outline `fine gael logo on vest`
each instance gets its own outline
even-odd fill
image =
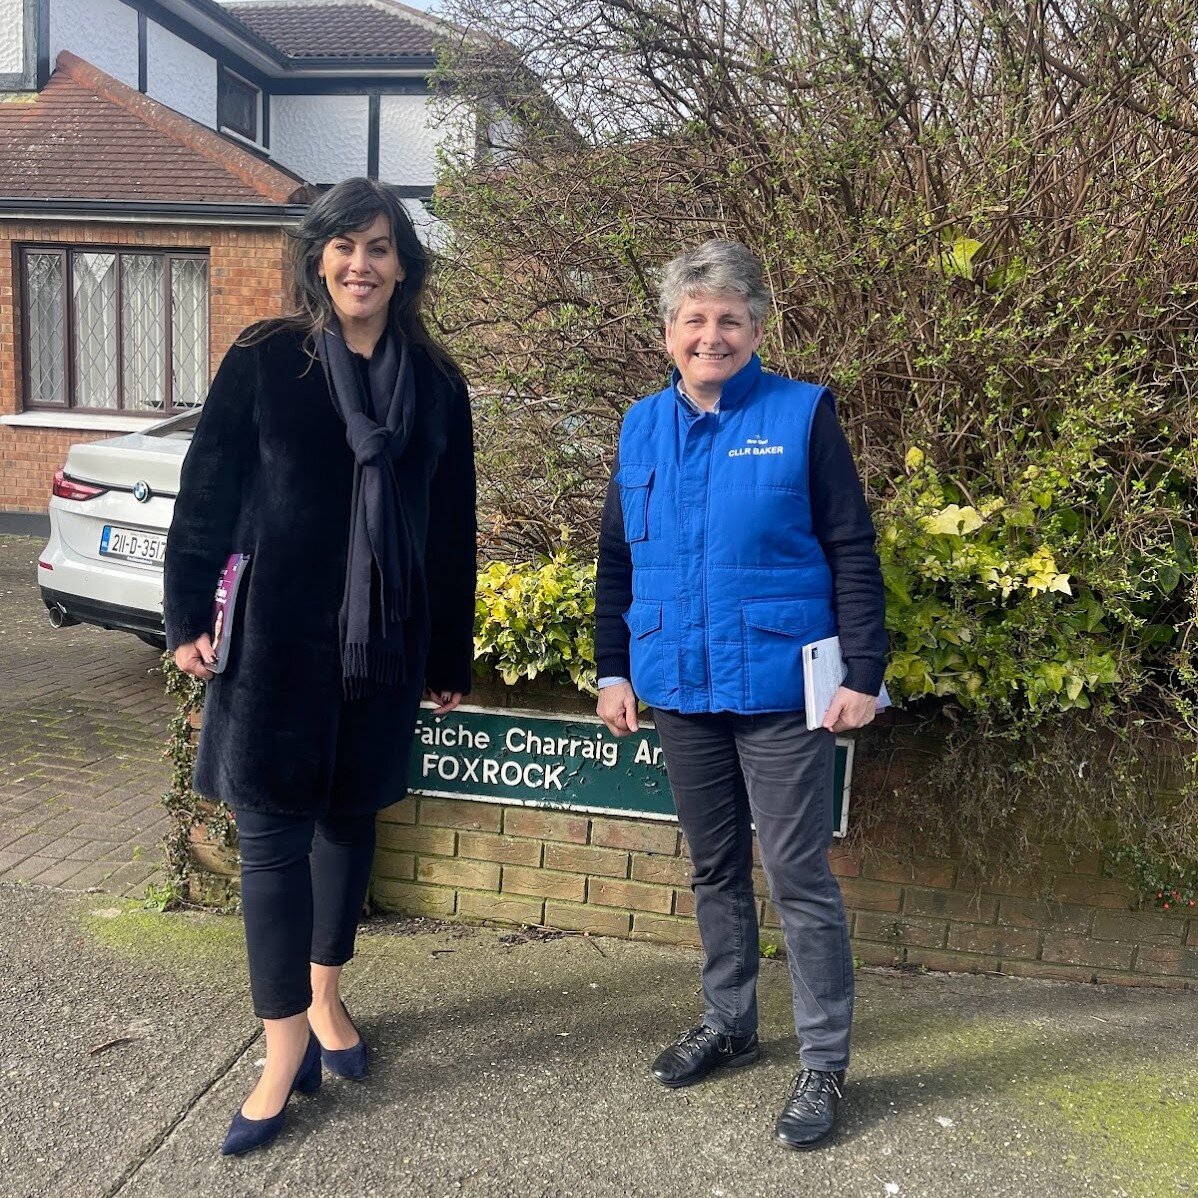
[[[728,457],[733,458],[752,456],[779,455],[784,453],[784,446],[779,444],[771,444],[767,438],[759,437],[747,437],[743,447],[728,450]]]

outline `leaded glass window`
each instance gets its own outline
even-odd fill
[[[65,308],[63,286],[65,256],[61,251],[29,252],[26,257],[26,304],[28,335],[26,339],[26,354],[29,402],[40,405],[65,404],[68,398],[65,374]]]
[[[122,305],[124,316],[122,334],[122,361],[125,408],[153,411],[164,411],[166,399],[166,365],[167,361],[164,276],[166,260],[158,255],[122,255]]]
[[[118,407],[116,335],[117,330],[116,275],[116,255],[107,253],[78,253],[73,256],[73,271],[75,367],[75,402],[78,407],[109,409]]]
[[[207,262],[196,259],[176,259],[171,262],[172,278],[172,318],[173,398],[175,407],[196,407],[202,403],[207,389]]]
[[[139,250],[27,247],[20,252],[23,317],[24,398],[28,407],[66,406],[80,409],[164,413],[202,404],[208,383],[208,266],[206,257],[195,254]]]

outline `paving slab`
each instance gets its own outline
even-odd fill
[[[0,885],[0,967],[5,981],[0,990],[0,1171],[8,1198],[84,1198],[117,1192],[123,1175],[132,1171],[207,1087],[239,1059],[259,1030],[245,1003],[239,923],[187,917],[167,924],[150,924],[138,935],[135,955],[127,944],[132,916],[109,895],[67,895],[51,889]]]
[[[50,627],[36,584],[36,559],[44,543],[40,538],[0,535],[0,880],[51,882],[77,890],[100,885],[117,894],[142,894],[148,877],[162,864],[163,814],[160,797],[169,784],[170,770],[162,755],[174,703],[165,695],[158,652],[130,635],[81,625],[57,630]],[[73,871],[69,861],[82,861]]]
[[[646,1074],[649,1058],[696,1014],[698,956],[692,951],[638,943],[395,921],[366,924],[347,981],[347,998],[373,1051],[369,1081],[360,1086],[327,1076],[320,1093],[292,1101],[285,1135],[268,1150],[235,1160],[216,1151],[232,1113],[253,1083],[263,1050],[247,1005],[239,920],[211,915],[153,913],[109,897],[0,884],[0,968],[11,983],[0,990],[0,1166],[7,1194],[158,1198],[204,1195],[411,1196],[721,1198],[834,1194],[848,1198],[1039,1198],[1177,1198],[1198,1193],[1198,1023],[1193,992],[1071,985],[1019,979],[859,970],[855,1051],[841,1134],[826,1151],[800,1156],[772,1142],[772,1122],[795,1070],[785,965],[762,962],[762,1062],[681,1091],[665,1091]]]

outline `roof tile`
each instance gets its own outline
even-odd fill
[[[25,94],[0,98],[0,195],[11,198],[145,200],[278,204],[301,198],[303,181],[239,145],[130,88],[66,51],[58,55],[55,71],[44,88],[34,99]]]
[[[283,53],[294,58],[335,58],[434,57],[437,37],[432,23],[420,13],[409,16],[376,3],[261,4],[233,4],[225,7],[228,12]]]

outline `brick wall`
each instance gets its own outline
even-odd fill
[[[247,324],[282,311],[287,283],[285,235],[279,230],[80,223],[76,224],[0,221],[0,382],[0,415],[22,411],[19,291],[16,246],[27,243],[205,249],[209,252],[209,373],[214,373],[229,344]],[[111,432],[0,425],[0,511],[44,512],[54,470],[61,466],[69,444],[116,435]]]
[[[1059,846],[1044,846],[1049,877],[1014,877],[999,885],[976,878],[954,859],[928,857],[897,828],[887,828],[884,842],[903,851],[833,846],[829,859],[843,891],[856,955],[865,963],[1085,981],[1191,986],[1198,977],[1198,909],[1167,912],[1135,910],[1131,888],[1102,875],[1098,854],[1074,854]],[[685,843],[676,823],[415,796],[381,813],[373,893],[378,904],[387,909],[442,918],[529,924],[699,947]],[[593,699],[539,684],[521,690],[487,685],[469,701],[491,707],[520,707],[570,713],[594,713]],[[901,763],[873,761],[861,753],[854,764],[853,803],[865,804],[871,789],[891,785]],[[785,947],[754,843],[755,877],[762,943]]]
[[[675,822],[412,795],[380,813],[371,895],[381,909],[438,918],[530,925],[700,947],[685,843]],[[1192,986],[1198,978],[1198,908],[1172,911],[1138,910],[1130,887],[1102,875],[1098,854],[1074,854],[1057,845],[1041,848],[1048,875],[991,882],[972,876],[957,860],[922,856],[915,841],[900,852],[835,843],[829,857],[844,896],[856,956],[864,963],[1088,982]],[[226,903],[237,888],[235,853],[208,841],[200,825],[191,831],[189,895],[194,901]],[[584,696],[540,685],[514,692],[497,684],[471,696],[471,702],[494,708],[519,707],[582,715],[594,707]],[[754,875],[762,944],[785,948],[754,843]],[[894,762],[881,769],[858,761],[854,766],[854,803],[893,777]],[[901,844],[900,829],[886,829],[886,844]]]
[[[416,798],[387,809],[380,821],[373,894],[379,906],[412,914],[526,924],[699,946],[688,860],[676,824],[434,798]],[[1187,985],[1198,977],[1198,914],[1131,910],[1133,896],[1125,886],[1101,876],[1096,856],[1074,860],[1062,853],[1046,898],[1029,879],[993,886],[971,879],[956,862],[834,846],[830,857],[848,908],[855,954],[866,963],[1086,981]],[[782,946],[780,926],[759,866],[755,871],[762,942]]]
[[[68,447],[75,442],[95,439],[116,434],[37,428],[15,428],[0,424],[0,511],[44,512],[49,498],[54,472],[62,466]]]

